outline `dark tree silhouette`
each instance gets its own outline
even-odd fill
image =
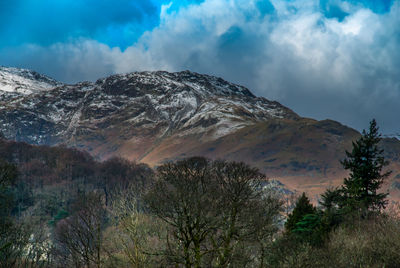
[[[19,258],[22,256],[23,248],[27,242],[27,237],[20,226],[15,221],[11,214],[13,209],[16,205],[13,187],[15,185],[17,177],[17,167],[6,162],[1,162],[0,165],[0,267],[14,267]]]
[[[202,157],[194,157],[173,163],[168,163],[161,166],[157,169],[155,185],[146,196],[146,200],[151,212],[168,224],[170,228],[169,234],[166,240],[168,243],[165,255],[171,263],[182,264],[186,267],[243,267],[250,261],[255,260],[262,264],[263,257],[266,249],[267,241],[271,241],[276,229],[276,225],[282,205],[279,199],[265,193],[260,182],[266,178],[256,169],[241,163],[209,160]]]
[[[351,152],[346,151],[346,158],[341,162],[344,168],[350,171],[349,177],[344,179],[344,184],[341,190],[342,196],[340,202],[342,207],[346,207],[353,211],[358,210],[364,214],[370,210],[374,211],[378,211],[386,207],[387,203],[386,198],[388,194],[378,192],[384,181],[391,173],[390,171],[383,172],[383,168],[389,164],[385,159],[383,155],[383,149],[380,149],[378,145],[381,139],[381,136],[378,131],[379,129],[375,120],[371,120],[368,132],[363,130],[362,135],[357,141],[353,142],[353,147]]]
[[[60,263],[62,263],[67,266],[84,267],[100,267],[102,262],[103,238],[102,233],[105,221],[106,213],[102,196],[96,193],[89,193],[78,198],[72,208],[74,211],[71,216],[59,221],[56,226],[55,233],[55,238],[58,250],[57,254]]]
[[[291,232],[296,228],[296,224],[302,220],[304,216],[308,215],[309,214],[315,214],[316,210],[314,206],[311,204],[309,199],[304,192],[303,193],[299,198],[296,203],[295,207],[291,213],[289,215],[287,220],[285,224],[285,228],[287,232]]]

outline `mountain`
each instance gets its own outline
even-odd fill
[[[322,188],[340,183],[345,175],[338,161],[344,157],[344,151],[351,148],[351,142],[360,135],[357,131],[332,120],[319,121],[301,117],[288,108],[276,102],[255,96],[245,87],[233,84],[217,77],[186,71],[174,73],[164,72],[138,72],[120,75],[115,75],[92,82],[84,82],[73,85],[63,84],[31,71],[2,67],[0,74],[0,131],[9,139],[35,144],[57,145],[61,144],[86,150],[102,160],[115,155],[147,163],[154,166],[166,161],[196,155],[244,161],[257,167],[295,189],[308,192],[312,195],[320,193]],[[395,187],[400,181],[400,142],[393,138],[384,140],[382,144],[395,172],[390,181]]]
[[[0,124],[4,135],[8,138],[35,144],[55,144],[62,143],[86,149],[103,159],[111,154],[120,153],[129,158],[140,159],[164,139],[176,135],[183,137],[194,136],[203,142],[219,138],[246,126],[274,118],[284,118],[299,119],[298,115],[278,103],[255,97],[248,89],[227,82],[219,78],[187,72],[178,73],[156,72],[147,72],[116,75],[99,80],[94,83],[86,82],[73,85],[59,85],[50,90],[46,88],[33,91],[29,94],[14,95],[12,102],[4,101],[0,103]],[[9,91],[3,92],[6,96]]]

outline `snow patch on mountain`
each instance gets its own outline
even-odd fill
[[[0,81],[9,86],[5,87],[14,97],[0,98],[0,125],[7,126],[1,129],[6,137],[33,143],[66,143],[77,140],[90,142],[106,139],[111,136],[115,139],[138,141],[153,139],[160,140],[169,136],[180,137],[194,136],[202,140],[215,140],[246,126],[275,118],[284,118],[297,119],[298,115],[278,103],[254,96],[247,88],[226,81],[220,78],[186,71],[173,73],[163,71],[153,72],[138,72],[115,75],[100,79],[94,83],[84,82],[73,85],[65,85],[31,71],[8,68],[0,68]]]
[[[0,67],[0,91],[11,93],[18,93],[24,95],[26,95],[38,92],[49,90],[57,86],[61,86],[63,84],[53,79],[30,70],[14,68],[4,67]]]

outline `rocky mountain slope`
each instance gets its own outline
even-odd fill
[[[167,160],[176,159],[193,155],[204,155],[209,157],[244,161],[256,166],[271,176],[278,178],[299,191],[305,190],[313,194],[320,192],[322,188],[339,183],[345,175],[338,160],[344,157],[344,150],[351,148],[351,141],[358,138],[359,132],[330,120],[318,121],[301,117],[289,109],[276,102],[254,96],[249,90],[244,87],[230,83],[220,78],[186,71],[176,73],[160,72],[145,72],[116,75],[101,79],[94,83],[84,82],[73,85],[66,85],[31,71],[9,68],[0,68],[0,130],[7,138],[34,144],[62,144],[87,150],[92,154],[102,159],[117,155],[155,165]],[[392,167],[395,171],[391,181],[394,185],[400,184],[400,142],[395,138],[383,141],[387,155],[392,161]]]
[[[219,78],[193,73],[187,71],[178,73],[154,72],[133,73],[124,75],[116,75],[99,80],[95,83],[86,82],[73,85],[58,85],[51,89],[44,86],[38,90],[43,81],[36,82],[32,74],[32,90],[19,94],[19,88],[12,92],[4,90],[3,95],[13,94],[13,99],[0,102],[0,124],[3,134],[8,138],[35,144],[55,144],[62,143],[87,149],[100,157],[105,157],[121,149],[126,157],[139,159],[165,138],[174,135],[183,137],[195,135],[202,142],[216,139],[249,125],[275,118],[299,118],[294,112],[276,102],[272,102],[262,98],[257,98],[246,88],[229,83]],[[1,84],[12,84],[14,81],[7,81],[4,75]]]

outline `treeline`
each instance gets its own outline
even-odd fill
[[[115,187],[120,187],[125,188],[132,183],[136,183],[138,188],[142,188],[151,181],[153,174],[153,170],[146,165],[133,163],[121,158],[115,157],[103,162],[97,161],[86,152],[61,146],[57,147],[41,146],[30,145],[22,142],[9,141],[4,139],[0,139],[0,161],[12,164],[16,166],[18,170],[18,175],[14,185],[18,206],[16,213],[21,213],[29,207],[33,205],[38,198],[41,199],[41,206],[40,210],[52,216],[57,212],[58,207],[50,207],[56,203],[64,202],[66,206],[71,203],[71,197],[76,196],[80,193],[96,190],[102,190],[107,200],[111,192]]]
[[[121,158],[112,158],[103,162],[97,161],[86,152],[64,147],[35,146],[20,142],[10,141],[0,137],[0,267],[70,267],[55,258],[60,255],[60,247],[55,236],[60,222],[68,221],[80,212],[83,205],[89,205],[92,198],[98,198],[96,205],[104,209],[109,208],[113,195],[122,189],[130,188],[135,192],[141,192],[150,185],[154,177],[154,171],[146,165],[133,163]],[[96,211],[96,207],[91,207],[89,211]]]
[[[354,142],[352,152],[347,152],[342,164],[350,173],[340,187],[329,189],[321,196],[318,206],[314,206],[305,194],[298,197],[293,210],[287,215],[287,203],[282,195],[264,184],[267,178],[256,169],[242,163],[194,157],[161,165],[154,171],[145,165],[132,163],[117,157],[104,162],[97,162],[86,153],[61,147],[55,148],[39,147],[2,140],[0,143],[3,161],[0,165],[0,267],[400,267],[400,223],[398,211],[392,214],[387,212],[387,194],[380,191],[382,185],[390,173],[385,168],[388,164],[378,146],[380,138],[374,119],[360,139]]]

